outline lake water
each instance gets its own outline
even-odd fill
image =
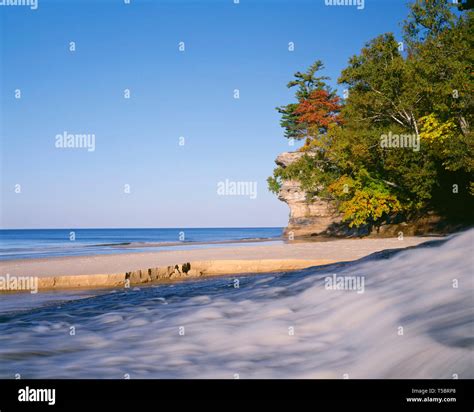
[[[46,257],[137,252],[159,250],[174,250],[178,249],[228,245],[233,242],[240,244],[249,241],[276,241],[281,238],[282,228],[184,228],[144,229],[137,228],[133,229],[50,229],[24,230],[0,230],[0,260],[5,260],[31,258],[42,258]]]

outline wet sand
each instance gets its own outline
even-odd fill
[[[402,240],[395,238],[374,239],[370,238],[356,239],[343,239],[314,242],[281,243],[270,245],[253,245],[249,244],[217,248],[208,248],[188,250],[148,252],[117,254],[13,260],[0,262],[0,275],[38,277],[38,289],[98,288],[119,287],[154,282],[167,282],[215,275],[261,273],[297,270],[313,266],[329,264],[337,262],[355,260],[381,250],[403,248],[417,245],[436,238],[426,237],[407,237]],[[191,262],[191,270],[187,271],[181,265]],[[11,288],[5,287],[4,290],[15,291]]]

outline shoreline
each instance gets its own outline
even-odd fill
[[[114,254],[99,254],[95,255],[11,260],[0,262],[0,276],[29,277],[38,277],[38,290],[96,289],[132,286],[154,283],[164,283],[215,276],[294,271],[310,267],[346,261],[353,261],[382,250],[404,248],[441,238],[437,237],[405,237],[402,241],[395,238],[374,239],[370,238],[354,239],[337,239],[325,242],[302,242],[267,245],[253,245],[216,248],[164,251],[154,251]],[[183,264],[190,262],[191,268],[186,274],[183,268]],[[20,290],[0,290],[3,293],[23,292]]]
[[[329,260],[291,260],[268,259],[264,260],[219,260],[187,262],[191,268],[187,273],[183,269],[183,265],[156,267],[121,273],[108,274],[74,275],[49,276],[37,277],[37,291],[55,291],[122,288],[129,288],[139,286],[157,284],[167,284],[185,281],[231,275],[238,276],[242,275],[255,274],[275,273],[299,270],[314,266],[328,265],[337,262]],[[2,289],[0,283],[0,294],[30,293],[30,290],[20,289],[22,290]],[[21,274],[17,278],[22,278]]]
[[[131,254],[167,251],[182,251],[191,250],[206,246],[214,248],[225,247],[237,247],[241,246],[278,243],[282,243],[286,241],[284,237],[280,237],[262,238],[254,238],[230,240],[203,241],[155,242],[145,242],[136,241],[113,243],[81,244],[78,248],[88,253],[55,254],[50,251],[51,255],[41,256],[38,257],[32,256],[11,255],[6,258],[0,258],[0,263],[5,262],[63,258],[82,257],[106,255]],[[63,251],[68,249],[55,248]],[[105,253],[102,248],[108,248]]]

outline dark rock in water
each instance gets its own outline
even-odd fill
[[[184,263],[182,266],[182,272],[186,274],[190,271],[191,267],[191,265],[188,261],[188,263]]]

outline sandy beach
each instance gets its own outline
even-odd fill
[[[0,265],[0,275],[29,276],[39,277],[39,289],[60,289],[118,287],[128,283],[133,285],[158,281],[173,281],[204,276],[288,271],[345,261],[352,261],[382,250],[411,247],[436,238],[432,237],[405,237],[402,241],[397,238],[382,238],[342,239],[314,242],[279,243],[263,245],[246,243],[238,246],[212,247],[199,249],[83,256],[45,258],[2,261]],[[185,274],[182,269],[182,264],[191,262],[191,270]]]

